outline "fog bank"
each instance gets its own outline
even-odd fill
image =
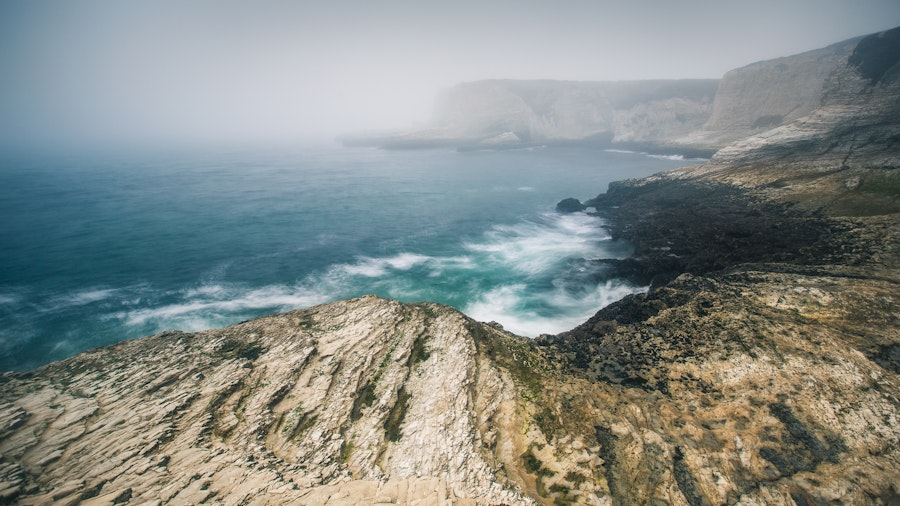
[[[674,4],[659,1],[627,2],[570,1],[562,3],[497,1],[487,5],[470,1],[437,4],[394,0],[383,2],[340,1],[312,4],[273,0],[258,2],[169,1],[145,2],[48,0],[41,2],[11,1],[0,4],[0,130],[4,145],[67,143],[292,142],[298,139],[327,139],[346,131],[402,127],[428,120],[437,91],[463,81],[492,78],[587,80],[720,77],[726,70],[758,60],[795,53],[900,24],[900,7],[893,1],[872,0],[862,4],[838,0],[822,1],[729,3],[702,1]]]

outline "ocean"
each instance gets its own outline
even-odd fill
[[[97,346],[172,329],[192,331],[224,326],[259,316],[367,294],[409,301],[435,301],[456,307],[477,320],[500,322],[507,330],[527,336],[559,332],[577,326],[604,305],[644,288],[617,280],[595,281],[591,259],[627,257],[629,245],[611,241],[600,219],[584,214],[556,214],[555,203],[569,196],[585,200],[605,191],[610,181],[643,176],[697,161],[592,149],[554,147],[501,151],[410,150],[398,151],[331,146],[305,147],[287,150],[57,155],[0,155],[0,371],[28,370]]]

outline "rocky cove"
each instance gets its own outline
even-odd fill
[[[595,265],[595,277],[626,277],[651,288],[612,304],[573,330],[532,340],[507,333],[500,325],[478,322],[446,306],[365,297],[252,320],[227,328],[196,333],[169,332],[100,348],[28,373],[6,373],[0,379],[0,501],[22,504],[585,504],[894,504],[900,501],[900,358],[898,214],[900,210],[900,87],[898,30],[847,42],[822,79],[815,106],[804,116],[742,138],[704,164],[611,185],[606,193],[582,204],[603,217],[611,233],[635,245],[631,258]]]

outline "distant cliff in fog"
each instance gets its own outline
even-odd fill
[[[429,124],[418,129],[373,135],[348,136],[342,139],[347,144],[373,145],[388,148],[406,148],[454,146],[464,149],[498,149],[551,144],[576,144],[709,155],[733,142],[791,123],[810,114],[824,102],[827,81],[835,69],[847,61],[861,39],[856,38],[804,53],[751,64],[728,72],[720,79],[651,80],[607,82],[586,82],[543,80],[486,80],[459,84],[442,93],[436,100],[434,116]]]
[[[531,145],[554,144],[577,144],[608,145],[615,143],[663,145],[671,139],[687,135],[703,126],[710,116],[718,83],[716,79],[686,79],[607,82],[589,82],[538,80],[489,80],[459,84],[441,94],[436,101],[434,118],[427,127],[410,131],[371,136],[346,137],[344,143],[374,145],[389,148],[409,148],[447,145],[468,148],[504,148]]]
[[[445,92],[438,100],[434,123],[435,127],[456,137],[481,142],[511,132],[522,142],[543,143],[585,141],[591,142],[660,141],[688,133],[700,127],[710,115],[718,80],[693,80],[594,82],[497,80],[461,84]]]

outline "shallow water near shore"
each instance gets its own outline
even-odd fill
[[[429,300],[451,305],[482,321],[497,321],[513,332],[531,336],[565,330],[583,321],[602,306],[640,289],[615,280],[596,282],[589,259],[626,257],[629,247],[611,241],[598,219],[582,214],[560,215],[553,208],[566,196],[586,199],[604,191],[609,182],[696,163],[630,153],[571,148],[462,152],[446,150],[398,151],[322,146],[279,151],[71,156],[4,155],[0,162],[0,370],[26,370],[98,346],[171,329],[191,331],[223,326],[258,316],[371,293],[405,301]]]

